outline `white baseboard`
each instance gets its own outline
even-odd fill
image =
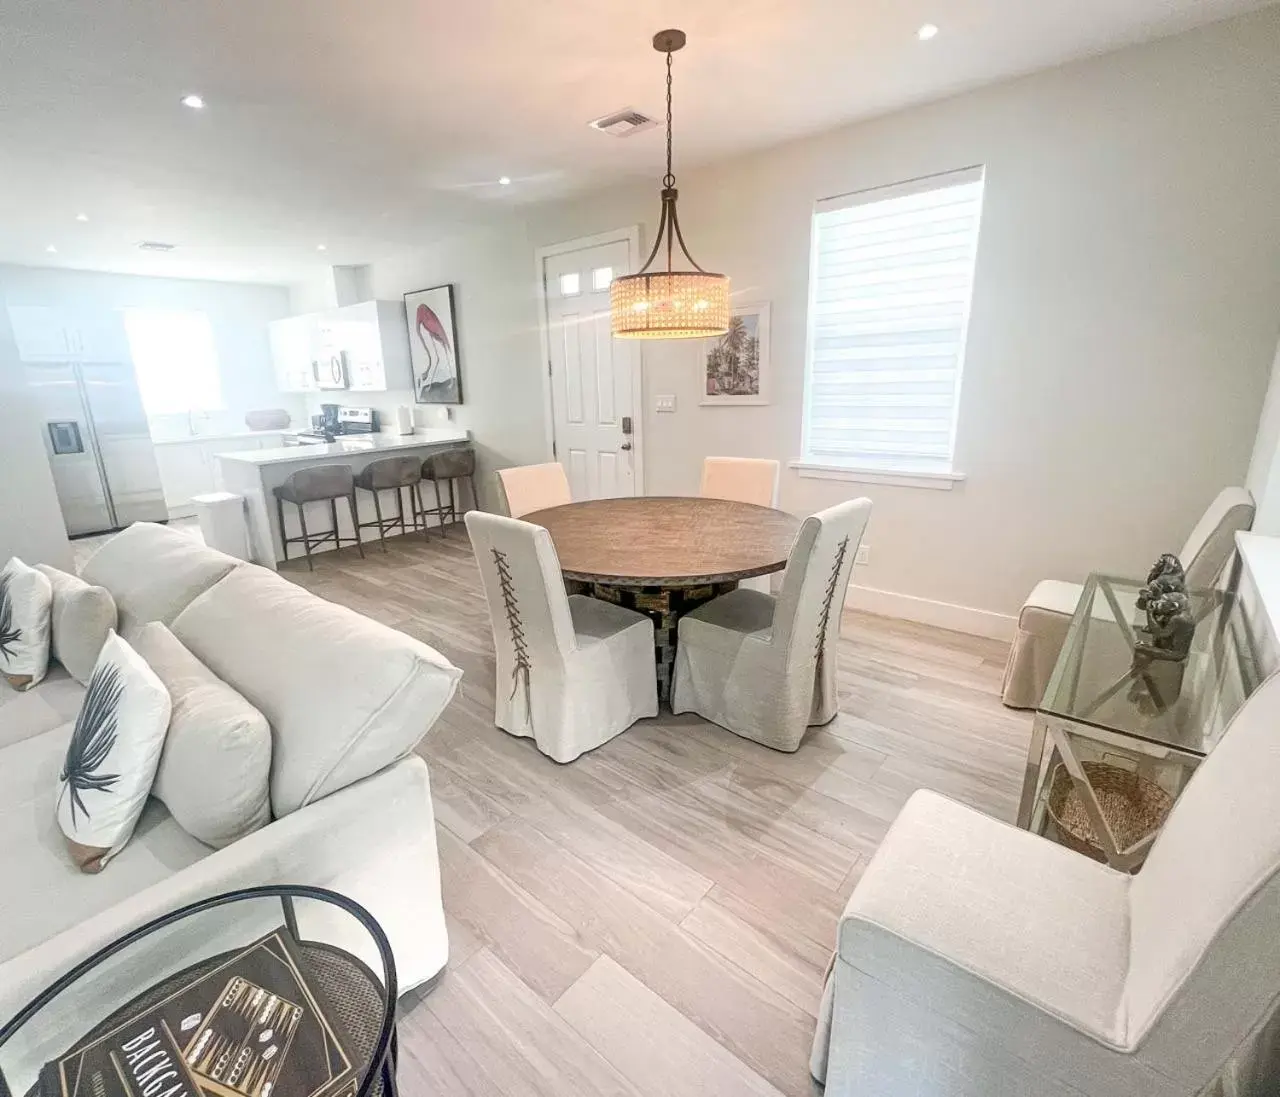
[[[1011,640],[1015,634],[1016,618],[1010,615],[868,587],[850,584],[845,601],[846,607],[884,616],[903,619],[998,640]]]

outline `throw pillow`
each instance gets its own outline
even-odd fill
[[[133,637],[134,647],[156,673],[170,694],[172,707],[168,731],[152,791],[188,833],[209,845],[222,848],[270,822],[269,786],[272,751],[271,730],[265,717],[236,691],[207,668],[160,622],[143,625]]]
[[[51,656],[64,667],[72,677],[84,685],[88,684],[102,647],[111,631],[117,627],[117,610],[112,594],[102,586],[90,586],[78,577],[46,565],[37,565],[37,570],[49,579],[52,589]]]
[[[14,689],[25,690],[39,683],[47,672],[49,653],[52,594],[50,582],[43,574],[14,557],[0,571],[0,673]]]
[[[156,674],[122,638],[112,631],[102,648],[77,719],[60,776],[61,785],[56,806],[57,819],[74,862],[85,872],[96,873],[125,846],[144,807],[151,788],[168,725],[171,706],[169,696]]]

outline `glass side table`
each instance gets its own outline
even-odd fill
[[[1053,674],[1035,714],[1018,815],[1018,826],[1045,833],[1049,776],[1059,762],[1066,768],[1109,865],[1130,872],[1143,862],[1154,834],[1126,849],[1119,849],[1082,764],[1086,756],[1118,755],[1131,760],[1140,774],[1155,781],[1176,797],[1188,777],[1214,747],[1231,718],[1260,680],[1256,655],[1232,594],[1218,590],[1188,592],[1196,628],[1188,657],[1177,662],[1153,657],[1142,652],[1139,631],[1146,617],[1136,604],[1142,581],[1093,574],[1085,584]]]
[[[0,1027],[0,1097],[141,1097],[168,1093],[185,1097],[395,1097],[397,982],[391,947],[380,926],[363,907],[339,893],[318,888],[286,885],[250,888],[201,900],[140,926],[73,967]]]

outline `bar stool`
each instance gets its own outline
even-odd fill
[[[356,512],[353,475],[350,465],[332,464],[300,469],[289,476],[285,483],[274,487],[284,559],[288,561],[288,545],[299,542],[303,544],[309,570],[314,570],[311,554],[313,547],[332,541],[336,549],[344,543],[357,545],[362,559],[365,555],[360,538]],[[309,534],[305,516],[305,503],[329,501],[332,526],[331,530],[315,535]],[[336,502],[340,498],[346,499],[355,538],[342,538],[339,533]],[[298,506],[299,523],[302,533],[301,537],[288,537],[285,532],[284,505],[285,501]]]
[[[476,464],[475,450],[471,447],[459,447],[428,456],[422,461],[421,480],[435,484],[436,508],[423,507],[421,511],[425,527],[426,514],[435,514],[439,520],[442,537],[446,536],[445,531],[445,514],[449,516],[450,524],[460,519],[454,485],[455,481],[465,477],[469,481],[472,498],[472,509],[479,509],[474,477]],[[448,481],[449,501],[446,506],[442,501],[440,487],[441,481]]]
[[[380,459],[370,463],[355,476],[355,486],[372,493],[376,516],[375,520],[359,523],[359,528],[377,528],[382,549],[386,554],[385,532],[398,525],[403,536],[408,534],[403,492],[408,488],[410,495],[410,515],[416,530],[420,505],[420,496],[415,500],[415,492],[421,480],[420,458],[400,456]],[[380,491],[394,490],[397,506],[395,515],[384,517],[380,501]]]

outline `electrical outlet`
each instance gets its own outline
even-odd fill
[[[865,544],[860,544],[856,552],[855,559],[855,565],[869,565],[869,545]]]
[[[674,413],[676,409],[676,397],[672,394],[664,394],[655,396],[655,411],[659,413]]]

